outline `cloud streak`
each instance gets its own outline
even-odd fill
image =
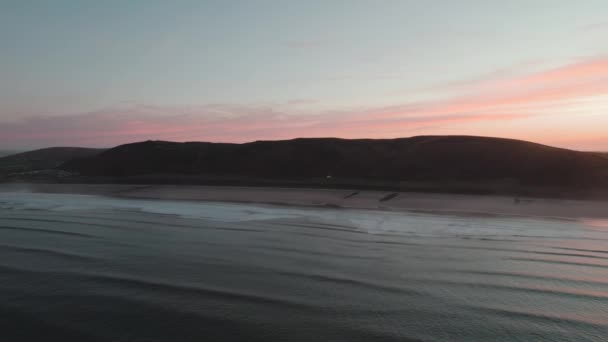
[[[549,70],[509,79],[482,80],[472,87],[473,94],[454,98],[395,108],[392,112],[384,113],[379,113],[378,117],[387,117],[427,114],[426,115],[454,114],[466,112],[484,113],[489,116],[493,112],[517,111],[519,113],[536,111],[539,105],[546,105],[552,102],[561,101],[569,101],[591,96],[604,95],[608,94],[608,57],[604,57],[585,61]],[[468,84],[463,87],[470,91]]]
[[[470,122],[485,120],[510,120],[519,117],[514,115],[496,116],[462,115],[418,116],[414,117],[380,120],[367,118],[374,110],[355,112],[332,112],[317,114],[295,116],[270,108],[230,108],[231,117],[215,117],[208,108],[203,106],[187,114],[169,115],[165,113],[185,111],[179,107],[155,107],[154,111],[148,107],[144,110],[138,107],[108,110],[50,118],[41,117],[24,120],[20,122],[0,124],[0,144],[13,145],[20,143],[41,146],[58,145],[110,146],[135,141],[153,139],[184,141],[197,140],[233,142],[243,142],[262,139],[286,139],[296,137],[338,136],[345,137],[382,137],[387,130],[398,128],[402,130],[431,125]]]
[[[571,102],[589,97],[608,95],[608,57],[587,60],[553,69],[505,79],[483,80],[474,86],[472,93],[463,96],[384,107],[351,110],[327,111],[303,114],[296,108],[303,104],[297,101],[280,106],[236,106],[219,104],[200,106],[165,106],[133,105],[55,117],[33,117],[10,123],[0,123],[0,146],[54,146],[59,145],[112,146],[123,143],[152,139],[183,141],[201,140],[210,141],[241,142],[264,139],[284,139],[298,137],[336,136],[348,138],[369,137],[373,138],[407,136],[412,132],[422,130],[426,133],[433,133],[434,128],[467,126],[468,130],[476,125],[523,120],[540,115],[551,115],[546,111],[557,103]],[[479,135],[485,134],[480,127]]]

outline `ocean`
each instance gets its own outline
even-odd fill
[[[120,199],[92,196],[1,192],[0,201],[0,327],[3,341],[422,341],[608,341],[608,226],[607,222],[540,218],[323,208],[307,208],[204,202]]]

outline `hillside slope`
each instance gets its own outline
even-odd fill
[[[523,141],[494,138],[462,136],[421,136],[409,138],[374,140],[368,139],[351,140],[330,138],[299,139],[280,141],[260,141],[243,144],[210,143],[200,142],[180,143],[157,141],[150,141],[119,146],[92,157],[76,159],[64,164],[63,169],[78,172],[84,175],[121,177],[159,174],[240,176],[270,179],[318,179],[323,178],[394,181],[416,181],[435,182],[456,181],[467,182],[508,181],[524,185],[576,187],[590,187],[607,184],[608,160],[595,154],[566,150]]]
[[[15,151],[4,150],[0,150],[0,158],[3,157],[8,156],[19,153]]]
[[[104,151],[103,149],[96,149],[72,147],[53,147],[11,155],[0,158],[0,175],[3,175],[56,168],[65,162],[77,158],[90,157],[98,154]]]

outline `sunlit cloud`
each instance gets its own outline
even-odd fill
[[[519,117],[514,115],[485,117],[474,115],[440,116],[423,116],[406,118],[378,120],[368,118],[369,111],[351,112],[334,112],[295,116],[267,107],[225,107],[230,114],[218,116],[218,106],[210,108],[203,106],[199,108],[161,107],[137,106],[128,108],[122,108],[50,118],[46,117],[30,118],[20,122],[0,124],[0,144],[14,144],[18,142],[40,145],[67,145],[110,146],[135,141],[152,139],[184,141],[197,140],[232,142],[243,142],[264,139],[284,139],[300,137],[338,136],[351,138],[360,137],[382,137],[386,130],[406,126],[410,128],[441,124],[472,122],[483,120],[510,120]]]
[[[430,115],[452,114],[476,112],[490,115],[495,111],[501,113],[508,111],[515,111],[519,113],[537,111],[539,105],[549,105],[553,102],[569,101],[592,96],[608,94],[608,58],[593,59],[545,71],[512,78],[482,79],[472,87],[467,83],[466,88],[474,94],[394,108],[392,111],[378,113],[378,117],[390,117],[425,114]]]
[[[8,146],[38,146],[61,145],[108,146],[149,139],[157,140],[239,142],[306,137],[334,136],[348,138],[388,138],[412,135],[418,132],[429,134],[451,130],[486,135],[485,127],[490,124],[524,121],[540,116],[549,116],[562,105],[608,94],[608,58],[596,58],[552,69],[509,78],[485,79],[474,85],[467,84],[467,90],[473,89],[468,95],[392,106],[315,112],[303,112],[300,107],[315,100],[294,100],[280,106],[240,106],[221,104],[198,106],[180,106],[126,105],[90,112],[51,117],[45,116],[25,118],[19,121],[0,123],[0,144]],[[569,146],[592,146],[593,142],[577,144],[574,140]],[[496,135],[511,136],[510,132],[491,131]],[[607,138],[601,135],[593,138],[600,144]],[[542,131],[543,127],[530,127],[528,129]]]

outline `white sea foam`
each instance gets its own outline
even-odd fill
[[[0,209],[66,211],[99,210],[129,210],[156,214],[175,215],[182,217],[229,222],[287,219],[299,219],[321,224],[338,225],[367,232],[371,234],[379,234],[392,232],[417,236],[452,236],[497,237],[511,236],[522,237],[561,237],[580,236],[580,229],[586,226],[582,223],[567,221],[548,221],[539,219],[498,217],[437,215],[420,213],[346,209],[283,207],[212,202],[177,201],[137,199],[122,199],[98,196],[65,194],[47,194],[23,192],[0,192]]]

